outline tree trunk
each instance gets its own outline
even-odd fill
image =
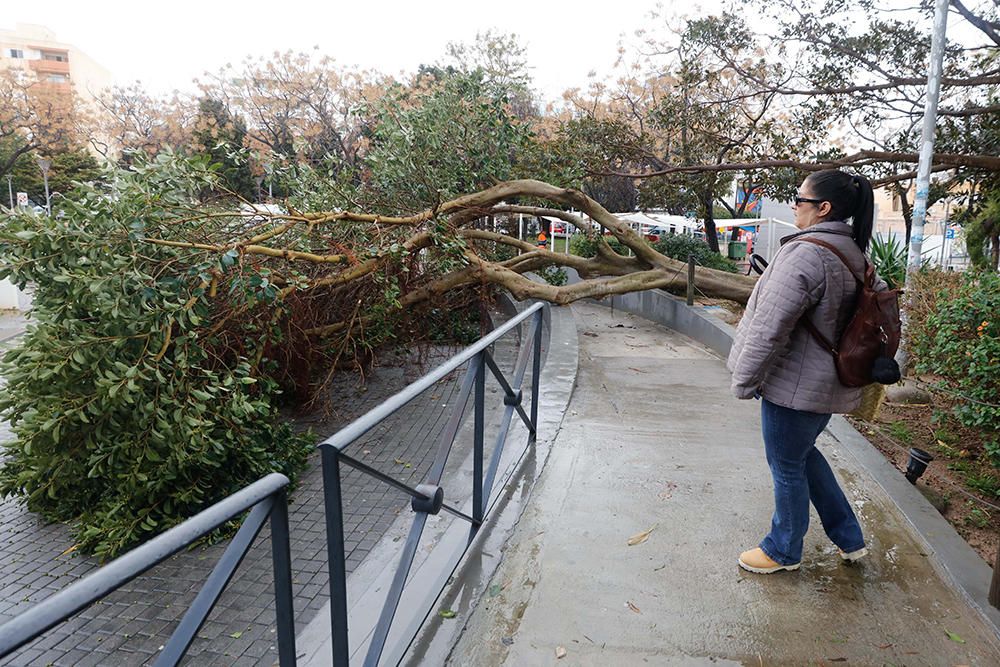
[[[714,219],[714,194],[710,188],[704,191],[702,198],[702,205],[706,240],[709,246],[714,252],[719,253],[720,251],[719,241]]]

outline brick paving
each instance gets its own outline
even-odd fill
[[[144,574],[2,661],[0,665],[144,665],[152,662],[226,547],[224,543],[182,552]],[[183,665],[272,665],[277,659],[269,530],[265,527],[192,645]],[[9,498],[0,502],[0,624],[98,567],[94,558],[64,553],[73,544],[65,524],[46,524]],[[461,368],[411,402],[352,446],[352,455],[410,485],[421,481],[431,463],[461,377]],[[321,472],[318,455],[314,455],[294,494],[289,508],[296,631],[300,631],[329,599]],[[401,493],[343,466],[344,525],[348,572],[355,570],[409,501]],[[422,367],[408,359],[374,369],[361,389],[354,377],[342,377],[335,389],[338,410],[332,417],[300,420],[323,438],[410,383],[449,355],[437,349]],[[498,362],[505,370],[513,366],[513,344],[496,351]],[[11,437],[2,424],[0,440]]]

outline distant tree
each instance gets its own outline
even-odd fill
[[[78,146],[47,155],[51,162],[48,178],[50,194],[69,195],[74,187],[74,182],[91,183],[103,180],[103,171],[97,160],[86,147]],[[43,176],[36,159],[37,153],[27,153],[20,156],[10,172],[13,177],[13,186],[16,191],[27,192],[29,197],[35,202],[41,204],[45,201]]]
[[[250,143],[278,159],[291,164],[299,160],[314,164],[322,163],[336,172],[356,170],[366,145],[367,121],[358,111],[367,108],[365,102],[377,100],[385,87],[385,77],[374,73],[338,66],[332,58],[288,51],[274,54],[268,59],[247,59],[237,68],[227,65],[222,71],[208,74],[199,82],[204,95],[222,101],[232,115],[243,117]]]
[[[98,98],[99,111],[96,131],[89,141],[95,150],[107,159],[117,161],[124,165],[132,164],[135,151],[151,156],[167,149],[180,151],[191,143],[191,133],[198,110],[194,101],[177,93],[170,96],[157,97],[147,92],[138,81],[129,86],[112,88]]]
[[[222,184],[231,191],[250,201],[257,199],[257,189],[245,149],[247,130],[241,118],[233,116],[221,101],[206,97],[199,100],[198,106],[199,112],[194,124],[190,151],[208,156],[212,163],[218,165]]]
[[[0,140],[4,149],[0,157],[0,176],[7,174],[22,156],[40,150],[49,154],[83,143],[83,138],[88,135],[90,118],[73,91],[38,81],[33,75],[15,68],[0,71]]]

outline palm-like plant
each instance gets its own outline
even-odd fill
[[[893,236],[883,237],[877,233],[872,240],[870,256],[878,273],[888,284],[891,290],[902,285],[905,280],[908,251],[906,247]]]

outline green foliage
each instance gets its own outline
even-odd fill
[[[206,155],[217,167],[221,182],[227,189],[251,201],[256,199],[256,186],[244,150],[246,127],[242,119],[231,114],[222,101],[206,97],[198,101],[198,113],[192,138],[192,151]]]
[[[590,258],[597,256],[597,245],[599,241],[597,237],[591,238],[584,234],[573,234],[570,238],[570,253],[581,257]],[[629,251],[627,247],[619,241],[616,237],[610,235],[606,235],[602,238],[610,246],[612,250],[621,255],[628,255]]]
[[[75,186],[74,182],[94,182],[103,180],[102,169],[92,154],[81,146],[59,151],[49,156],[51,165],[48,176],[50,196],[70,195]],[[20,155],[11,170],[13,190],[27,192],[30,199],[43,207],[45,203],[44,178],[38,164],[35,151]],[[4,192],[2,200],[6,206],[8,193]],[[57,201],[53,200],[53,209],[58,207]],[[3,146],[0,146],[0,159],[2,159]],[[6,182],[2,185],[6,191]]]
[[[192,230],[164,223],[167,206],[190,206],[197,193],[216,184],[204,161],[192,167],[166,154],[152,164],[119,174],[116,198],[90,187],[62,203],[60,217],[14,216],[2,220],[2,274],[20,286],[34,285],[34,304],[28,331],[2,360],[2,372],[8,382],[0,398],[0,409],[17,439],[6,445],[0,476],[0,494],[21,497],[29,508],[51,520],[72,522],[80,549],[107,559],[173,525],[269,472],[280,471],[294,478],[311,450],[309,437],[293,434],[278,418],[273,403],[278,388],[263,372],[262,348],[248,348],[249,356],[218,343],[207,328],[213,305],[206,288],[212,274],[228,277],[229,297],[250,307],[273,299],[273,288],[263,274],[239,272],[234,257],[197,254],[138,241],[145,234],[167,237]],[[273,333],[247,330],[244,335],[264,345]]]
[[[659,240],[653,244],[653,248],[662,254],[681,261],[687,261],[689,255],[694,255],[697,263],[706,267],[734,273],[738,272],[738,268],[734,262],[714,251],[702,240],[686,235],[675,234],[661,236]]]
[[[566,284],[568,279],[567,273],[563,268],[554,266],[548,266],[538,271],[538,274],[548,283],[555,286],[561,286]]]
[[[872,239],[870,255],[877,272],[887,283],[892,290],[902,286],[905,280],[908,251],[904,244],[900,242],[893,236],[883,237],[879,234],[875,234]]]
[[[893,438],[905,444],[911,444],[913,437],[913,433],[905,421],[894,421],[889,424],[889,431]]]
[[[528,149],[531,137],[530,128],[511,113],[505,95],[486,83],[481,70],[465,74],[442,73],[428,82],[428,90],[422,91],[399,87],[387,94],[376,110],[377,124],[371,137],[372,147],[365,161],[371,175],[367,184],[369,201],[409,210],[420,209],[516,176],[515,164],[520,153]]]
[[[1000,323],[996,320],[1000,309],[1000,275],[990,272],[965,274],[960,285],[937,295],[935,310],[928,315],[926,325],[915,330],[912,342],[914,352],[918,359],[917,370],[939,375],[947,389],[959,392],[963,397],[953,410],[961,424],[982,430],[986,439],[1000,430],[1000,340]]]

